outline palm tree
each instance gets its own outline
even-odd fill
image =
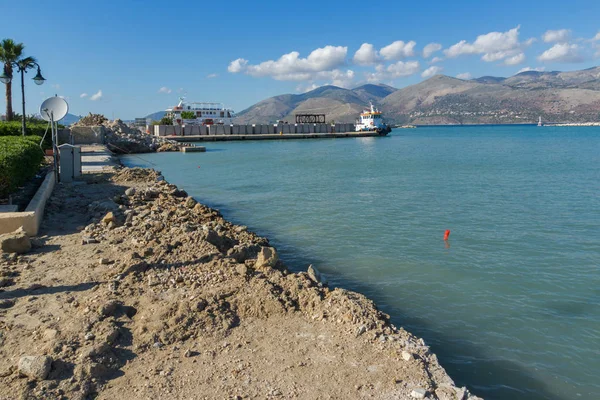
[[[13,63],[19,61],[24,49],[24,45],[21,43],[16,43],[11,39],[4,39],[0,44],[0,62],[4,63],[4,75],[12,79],[13,75]],[[12,80],[6,84],[6,118],[8,121],[12,120],[13,115],[12,104]],[[28,60],[29,64],[32,60]]]

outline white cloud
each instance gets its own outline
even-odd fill
[[[515,55],[507,58],[504,60],[504,64],[507,65],[517,65],[523,63],[525,59],[525,57],[524,53],[521,52],[521,53]]]
[[[600,31],[590,40],[595,41],[600,41]]]
[[[443,68],[438,66],[431,66],[422,72],[421,76],[424,78],[428,78],[435,75],[439,73],[443,70]]]
[[[562,43],[566,42],[570,39],[571,31],[567,29],[561,29],[559,30],[549,30],[545,32],[542,36],[542,40],[547,43],[551,43],[556,42]]]
[[[84,98],[88,96],[88,94],[86,93],[82,93],[81,95],[80,93],[80,98]]]
[[[349,88],[353,86],[355,74],[353,70],[342,71],[337,69],[330,71],[326,71],[320,72],[316,74],[316,79],[330,79],[332,85],[344,88]]]
[[[579,52],[580,48],[577,44],[557,43],[552,47],[541,54],[538,58],[539,61],[546,62],[553,62],[576,63],[584,61],[584,59]]]
[[[473,43],[463,40],[453,45],[444,51],[445,55],[450,58],[454,58],[463,55],[483,54],[482,60],[488,62],[492,62],[515,56],[522,52],[522,49],[534,42],[530,39],[522,43],[519,42],[519,33],[520,25],[505,32],[491,32],[483,35],[479,35]]]
[[[205,78],[209,79],[213,79],[218,77],[219,75],[216,73],[212,73],[206,76],[208,77]]]
[[[300,58],[299,53],[295,51],[282,56],[277,60],[271,60],[263,62],[257,65],[250,65],[247,60],[242,59],[238,59],[232,62],[228,67],[228,71],[234,73],[242,72],[255,77],[269,76],[277,80],[294,80],[298,81],[314,79],[315,75],[322,72],[331,71],[344,64],[347,53],[347,47],[339,46],[326,46],[323,48],[319,48],[311,52],[307,58]]]
[[[528,67],[526,67],[521,69],[516,73],[518,74],[524,72],[532,71],[536,71],[540,72],[545,71],[545,67],[538,67],[534,68]]]
[[[528,47],[532,45],[533,43],[537,41],[537,39],[533,37],[532,37],[523,42],[524,47]]]
[[[238,58],[230,63],[228,67],[228,72],[233,73],[238,73],[242,71],[246,68],[248,61],[242,58]]]
[[[307,84],[301,84],[296,87],[296,91],[300,92],[301,93],[305,93],[311,91],[320,87],[322,85],[319,85],[314,83],[311,83]]]
[[[418,72],[420,65],[418,61],[409,61],[405,62],[399,61],[394,64],[389,65],[387,68],[387,72],[391,73],[391,78],[403,77],[412,75]]]
[[[463,73],[461,73],[455,76],[459,79],[466,80],[468,80],[472,78],[472,77],[471,73],[467,72]]]
[[[391,79],[413,75],[419,72],[420,66],[419,61],[409,61],[405,62],[399,61],[386,67],[383,65],[377,65],[375,73],[370,73],[366,74],[367,80],[369,82],[378,82]]]
[[[442,49],[442,45],[438,43],[429,43],[424,47],[423,52],[423,56],[424,58],[428,58],[434,53]]]
[[[166,87],[161,87],[158,91],[158,93],[170,94],[173,91],[170,88]]]
[[[439,57],[434,57],[430,60],[430,64],[432,64],[440,62],[444,60],[443,58]]]
[[[93,94],[90,98],[90,100],[95,101],[101,99],[103,95],[102,90],[99,90],[97,93]]]
[[[52,86],[51,84],[52,88],[59,90],[57,89],[60,89],[60,84],[53,84]]]
[[[380,49],[380,55],[386,60],[399,60],[407,57],[411,57],[415,55],[414,48],[417,42],[411,41],[406,43],[402,41],[395,41],[389,45],[384,47]]]
[[[353,58],[353,62],[358,65],[373,65],[379,60],[379,56],[373,45],[368,43],[363,43],[359,49],[355,53]]]

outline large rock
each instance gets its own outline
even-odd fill
[[[25,356],[20,358],[18,365],[18,370],[20,374],[27,376],[34,379],[40,380],[44,380],[48,375],[51,369],[52,362],[52,358],[48,356]]]
[[[0,235],[0,248],[2,252],[10,253],[14,253],[21,254],[31,250],[32,247],[30,239],[21,227],[16,231],[8,234]]]
[[[317,283],[320,283],[327,284],[327,280],[323,277],[318,269],[311,264],[308,268],[307,273],[310,279]]]
[[[279,259],[278,255],[275,249],[271,247],[262,247],[258,254],[257,260],[255,265],[257,269],[271,267],[269,268],[274,268],[276,264]]]

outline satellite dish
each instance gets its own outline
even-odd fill
[[[55,96],[47,99],[41,104],[40,109],[40,114],[43,119],[47,121],[51,121],[52,120],[56,122],[61,120],[67,115],[68,111],[68,104],[63,98]]]

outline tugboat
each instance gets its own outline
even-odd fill
[[[384,123],[382,117],[382,113],[374,107],[375,106],[370,102],[370,110],[366,109],[360,114],[360,118],[356,122],[356,132],[377,132],[379,135],[384,136],[391,132],[391,127]]]

